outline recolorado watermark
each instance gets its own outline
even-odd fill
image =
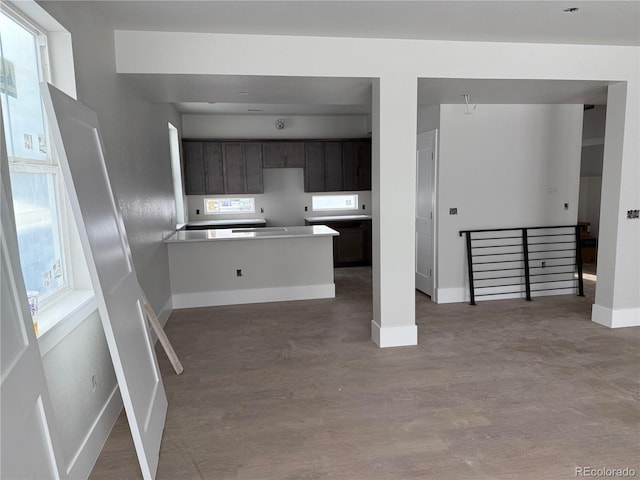
[[[594,478],[631,478],[636,477],[637,473],[636,470],[630,467],[602,467],[578,466],[575,469],[575,477]]]

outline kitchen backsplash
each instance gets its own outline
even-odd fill
[[[239,197],[255,197],[256,212],[251,214],[204,214],[204,199],[214,196],[196,195],[187,196],[188,210],[188,221],[217,220],[235,218],[265,218],[270,226],[285,226],[304,225],[304,217],[327,215],[343,215],[364,214],[371,215],[371,191],[358,191],[358,210],[333,212],[319,211],[313,212],[311,208],[311,199],[313,194],[304,192],[303,168],[278,168],[276,169],[264,169],[263,174],[264,193],[253,195],[235,195]],[[309,211],[304,211],[306,206]]]

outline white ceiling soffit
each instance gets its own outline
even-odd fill
[[[370,113],[371,109],[369,105],[331,105],[309,104],[276,104],[214,103],[214,104],[194,102],[179,102],[174,104],[178,111],[183,114],[190,114],[213,115],[219,114],[244,115],[355,115],[366,115]]]
[[[606,104],[607,86],[612,82],[596,81],[548,80],[517,80],[495,79],[418,79],[418,105],[447,104],[460,104],[465,102],[463,95],[468,94],[470,103],[487,104]]]
[[[201,75],[141,74],[123,74],[150,102],[165,103],[174,103],[179,111],[186,114],[327,115],[355,115],[371,113],[371,80],[366,78],[337,78]],[[600,81],[474,79],[440,79],[418,79],[418,105],[424,105],[464,103],[464,94],[470,95],[470,102],[483,104],[606,104],[607,82]]]
[[[122,74],[151,102],[173,102],[181,113],[208,114],[224,113],[245,114],[250,113],[263,114],[316,115],[341,114],[345,115],[365,114],[370,112],[372,86],[369,78],[335,78],[301,77],[212,75],[136,74]],[[262,111],[249,113],[249,109]]]
[[[345,1],[326,0],[252,1],[191,1],[187,0],[161,1],[90,1],[115,29],[253,34],[442,40],[619,45],[640,45],[640,1],[559,1],[555,0],[529,1],[523,0],[477,1],[373,1],[367,0]],[[567,7],[578,7],[575,13],[563,13]]]

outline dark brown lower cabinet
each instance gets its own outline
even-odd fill
[[[372,239],[371,220],[365,220],[315,221],[310,221],[306,220],[306,225],[325,225],[339,232],[339,236],[334,237],[334,246],[333,250],[334,262],[334,267],[363,266],[367,266],[371,265],[372,257]]]

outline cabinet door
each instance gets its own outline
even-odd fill
[[[323,142],[306,142],[305,147],[306,153],[304,175],[304,187],[305,192],[321,192],[325,191],[325,171],[324,148]]]
[[[262,144],[263,160],[263,164],[264,168],[279,168],[285,166],[285,144],[281,142],[266,142]]]
[[[303,142],[290,142],[286,144],[285,157],[285,162],[284,160],[285,167],[292,168],[304,168],[305,164],[305,147]]]
[[[359,190],[371,190],[372,186],[371,175],[372,165],[371,142],[361,142],[361,143],[358,149],[359,153]]]
[[[342,144],[339,142],[324,142],[324,149],[325,175],[325,183],[326,191],[343,191],[343,177],[342,154]]]
[[[359,181],[358,146],[358,142],[343,142],[343,188],[347,191],[354,191],[359,189]]]
[[[339,228],[340,233],[338,246],[337,259],[337,264],[360,264],[365,262],[365,234],[363,225],[360,221],[359,223],[346,226]]]
[[[241,143],[222,143],[225,193],[230,194],[236,194],[245,193],[245,177],[243,147]]]
[[[190,195],[200,195],[206,193],[205,178],[205,171],[203,153],[203,147],[202,142],[183,141],[183,147],[185,188],[185,194]]]
[[[224,194],[224,174],[221,142],[203,142],[202,146],[205,172],[205,188],[206,194]]]
[[[263,193],[263,165],[261,144],[257,142],[248,142],[244,144],[244,157],[246,181],[246,193]]]
[[[371,147],[369,141],[350,141],[343,143],[343,186],[345,191],[366,190],[371,190]]]

